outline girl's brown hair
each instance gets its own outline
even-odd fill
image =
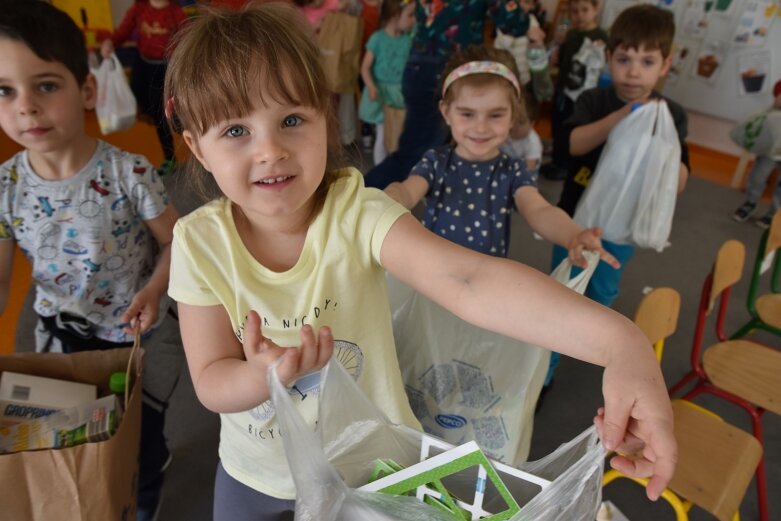
[[[329,186],[337,177],[333,170],[341,156],[336,135],[337,128],[330,101],[331,94],[321,63],[320,53],[309,25],[294,7],[280,2],[251,6],[239,11],[204,8],[201,14],[178,33],[166,72],[164,92],[168,119],[177,132],[188,130],[197,138],[218,122],[248,115],[258,103],[265,104],[270,99],[278,102],[311,107],[324,114],[328,123],[329,159],[326,174],[315,196],[322,201]],[[206,186],[210,177],[194,157],[189,157],[188,171],[193,173],[197,191],[208,196]]]
[[[481,45],[479,46],[470,46],[454,54],[452,58],[447,63],[442,76],[443,82],[453,70],[464,64],[475,61],[491,61],[503,64],[514,74],[521,88],[521,93],[518,92],[510,81],[496,74],[484,73],[469,74],[458,79],[452,83],[444,94],[442,100],[444,104],[449,105],[457,96],[459,90],[467,85],[478,87],[496,83],[505,86],[511,101],[512,112],[514,121],[521,121],[527,116],[523,100],[523,88],[520,82],[520,75],[514,58],[509,51]]]
[[[380,26],[384,27],[387,23],[387,22],[400,15],[407,3],[406,1],[398,0],[382,0],[380,11]]]

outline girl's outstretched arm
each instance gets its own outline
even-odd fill
[[[621,266],[617,259],[603,248],[600,238],[601,230],[597,228],[583,229],[563,210],[551,204],[541,195],[536,187],[530,186],[524,186],[517,189],[514,195],[514,200],[519,212],[527,222],[532,230],[550,242],[566,248],[569,253],[569,258],[576,266],[585,267],[587,262],[582,253],[586,250],[592,250],[597,252],[602,260],[617,269]]]
[[[637,465],[630,475],[652,477],[646,492],[651,499],[656,499],[672,477],[677,459],[671,408],[659,365],[645,335],[629,319],[574,292],[534,269],[513,261],[479,254],[450,242],[428,231],[410,215],[403,215],[389,231],[381,248],[381,261],[384,267],[395,276],[463,319],[477,326],[605,367],[603,382],[605,412],[600,426],[603,442],[608,449],[621,448],[630,426],[632,433],[646,444],[644,455],[648,461]]]
[[[413,209],[427,193],[429,186],[428,181],[421,176],[415,175],[411,175],[403,181],[391,183],[384,191],[388,195],[407,209]]]
[[[244,340],[241,344],[235,335],[226,311],[222,306],[196,306],[179,303],[178,308],[181,334],[189,369],[197,396],[203,405],[214,412],[225,413],[244,411],[257,406],[270,398],[267,382],[267,368],[279,358],[284,358],[277,370],[281,381],[286,384],[295,380],[299,377],[323,367],[333,353],[333,339],[329,328],[321,327],[317,335],[311,326],[306,325],[301,328],[301,343],[300,347],[282,348],[263,335],[260,316],[254,311],[249,312],[244,327]]]

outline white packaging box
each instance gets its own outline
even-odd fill
[[[65,408],[74,407],[95,400],[97,396],[97,389],[95,385],[23,374],[6,371],[0,374],[0,426],[6,426],[15,424],[48,415]]]

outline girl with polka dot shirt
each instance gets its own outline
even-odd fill
[[[510,213],[516,208],[534,231],[545,239],[568,249],[570,258],[577,265],[586,265],[581,252],[585,249],[598,251],[603,260],[618,268],[618,262],[601,247],[599,228],[582,230],[565,212],[546,201],[537,190],[537,174],[528,170],[524,161],[511,158],[499,149],[506,140],[515,121],[524,118],[522,92],[514,59],[509,52],[484,46],[472,46],[454,55],[446,67],[440,110],[451,131],[453,143],[427,151],[405,181],[391,184],[384,191],[410,210],[424,197],[426,206],[423,224],[437,234],[470,249],[495,256],[506,257],[508,252]]]

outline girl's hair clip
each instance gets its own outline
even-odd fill
[[[170,124],[172,128],[176,133],[181,134],[183,129],[180,121],[175,112],[175,96],[170,96],[165,103],[164,110],[164,114],[166,119]]]
[[[501,63],[493,61],[472,61],[460,65],[450,72],[443,83],[442,96],[444,98],[448,88],[457,80],[469,75],[476,74],[493,74],[504,78],[512,84],[519,96],[521,95],[521,88],[517,78],[513,72],[508,67]]]

